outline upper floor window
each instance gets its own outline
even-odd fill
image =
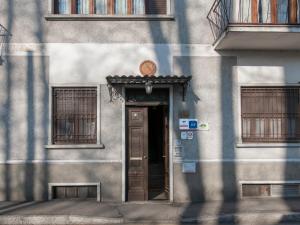
[[[243,142],[283,142],[300,142],[300,87],[243,87],[241,93],[242,133],[242,138]]]
[[[267,24],[294,24],[299,22],[299,8],[300,0],[244,0],[239,3],[238,21],[234,22],[247,23],[251,23],[258,24],[256,23]]]
[[[101,15],[163,15],[167,14],[167,0],[54,0],[54,14],[75,14],[90,15],[94,14]]]

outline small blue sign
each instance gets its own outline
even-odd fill
[[[198,121],[196,120],[189,120],[189,129],[197,129],[198,127]]]

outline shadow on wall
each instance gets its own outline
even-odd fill
[[[44,148],[48,138],[48,88],[47,57],[43,56],[44,50],[44,31],[41,16],[43,15],[42,8],[42,1],[35,0],[35,15],[37,16],[33,25],[37,29],[34,34],[40,47],[38,57],[35,52],[28,51],[26,56],[18,56],[12,55],[10,43],[14,40],[7,40],[7,53],[4,64],[2,66],[5,75],[5,79],[3,91],[4,101],[1,107],[1,121],[3,125],[3,134],[2,138],[5,157],[4,158],[5,162],[3,171],[4,175],[3,177],[4,191],[5,195],[2,200],[38,200],[47,199],[48,193],[47,186],[49,174],[47,164],[43,163],[39,164],[33,163],[34,159],[47,160],[47,154]],[[6,1],[7,21],[7,29],[13,36],[15,12],[15,1]],[[9,162],[10,160],[21,159],[26,163],[18,165]],[[22,137],[15,142],[16,137],[15,133],[24,134],[24,143]],[[24,109],[24,115],[20,112]],[[17,100],[16,96],[20,96]],[[22,126],[26,123],[26,127]]]
[[[3,147],[5,156],[4,158],[5,162],[4,171],[3,170],[4,175],[2,177],[4,178],[3,183],[4,181],[5,191],[4,189],[5,197],[4,195],[5,200],[12,200],[11,187],[11,173],[9,165],[7,162],[11,157],[11,134],[10,130],[11,118],[11,99],[12,89],[11,91],[12,83],[12,77],[11,73],[13,69],[13,65],[10,60],[10,56],[7,55],[4,69],[5,71],[5,85],[3,89],[1,89],[5,91],[5,99],[1,108],[1,121],[4,126],[3,129],[3,136],[4,140]],[[7,22],[8,20],[7,29],[9,33],[13,28],[14,6],[14,1],[7,1],[7,9],[8,7],[7,16]],[[7,39],[7,54],[9,54],[10,50],[10,39]]]
[[[219,97],[221,100],[220,108],[221,118],[221,131],[222,135],[221,144],[221,158],[222,192],[223,201],[219,210],[219,215],[223,215],[226,211],[226,207],[225,202],[231,201],[233,203],[231,205],[233,214],[238,212],[238,190],[236,162],[235,147],[235,139],[236,135],[235,128],[234,111],[234,107],[238,104],[234,104],[235,101],[234,96],[235,80],[235,76],[233,68],[237,63],[236,57],[221,57],[220,68],[219,74],[221,82],[220,83],[220,91]],[[236,220],[231,224],[239,224]]]
[[[300,180],[299,173],[300,166],[299,159],[295,160],[294,151],[292,148],[285,147],[285,152],[284,173],[284,178],[283,178],[285,182],[295,181],[299,181]],[[288,198],[284,198],[285,202],[286,206],[287,205],[290,212],[298,212],[299,209],[298,209],[297,205],[298,201],[288,201]],[[295,109],[292,102],[291,103],[291,99],[287,95],[286,104],[286,112],[291,113],[295,110]],[[284,82],[287,84],[291,83],[290,79],[289,74],[293,72],[288,70],[288,68],[284,67]],[[300,132],[300,128],[298,127],[300,123],[300,119],[299,116],[296,122],[296,128],[294,128]],[[282,195],[284,195],[289,194],[287,189],[283,189],[282,191]],[[298,107],[298,113],[300,113],[300,107]],[[300,77],[298,83],[298,85],[300,81]],[[300,103],[298,99],[298,104],[300,104]],[[300,56],[299,54],[298,57]]]
[[[49,123],[48,125],[49,111],[49,97],[48,99],[49,93],[49,72],[47,66],[49,58],[45,56],[40,56],[40,62],[39,60],[41,70],[40,71],[40,81],[42,85],[42,90],[40,101],[43,103],[42,112],[41,124],[42,128],[42,135],[43,139],[42,144],[44,145],[48,144],[48,135],[49,137],[48,131]],[[43,18],[44,14],[43,10],[43,6],[45,2],[39,0],[35,0],[36,10],[36,15],[37,17],[35,21],[37,21],[36,39],[40,44],[39,51],[42,55],[46,52],[44,44],[46,42],[45,37],[45,29],[42,22],[44,20],[40,19]],[[40,179],[41,187],[42,189],[40,198],[44,199],[48,199],[48,186],[50,174],[49,175],[49,170],[47,162],[48,158],[48,154],[47,150],[43,148],[42,158],[44,161],[39,175]]]
[[[237,211],[237,196],[236,171],[234,147],[235,139],[233,103],[234,102],[233,95],[233,68],[236,64],[236,58],[220,57],[216,57],[220,59],[215,66],[219,66],[218,77],[220,86],[215,88],[219,90],[211,90],[219,93],[215,100],[217,103],[220,98],[220,112],[217,113],[221,116],[220,132],[220,152],[221,160],[220,165],[214,165],[220,167],[221,179],[221,198],[223,202],[232,200],[234,211]],[[175,184],[179,178],[178,173],[183,175],[184,184],[174,185],[175,193],[179,194],[180,190],[175,190],[179,186],[187,190],[187,196],[181,195],[182,199],[177,199],[195,202],[204,202],[206,199],[206,194],[211,190],[205,190],[210,187],[204,179],[209,174],[203,174],[203,171],[209,171],[210,163],[206,163],[201,160],[201,156],[204,151],[204,145],[200,135],[194,135],[194,139],[188,150],[194,149],[192,154],[187,153],[182,160],[192,160],[196,162],[197,170],[196,174],[182,174],[181,167],[180,163],[174,163]],[[174,95],[177,102],[174,102],[174,106],[177,106],[179,110],[174,112],[174,128],[173,132],[176,139],[180,139],[178,124],[178,119],[182,116],[180,111],[188,111],[190,118],[196,118],[201,119],[201,113],[197,104],[200,99],[195,92],[201,86],[201,82],[194,74],[201,73],[201,67],[192,61],[194,57],[176,57],[173,62],[179,65],[179,69],[181,74],[194,76],[187,94],[186,102],[181,102],[180,94],[175,91]],[[188,23],[187,2],[175,0],[175,12],[180,12],[180,16],[176,20],[178,28],[178,33],[179,43],[190,43],[190,38],[191,28]],[[181,219],[184,223],[185,217],[191,217],[196,218],[201,215],[202,205],[200,204],[195,205],[191,203],[186,206],[182,214]],[[155,40],[155,35],[159,30],[160,36],[164,36],[161,30],[161,22],[154,23],[150,22],[149,25],[154,44],[161,43],[160,40]],[[186,46],[181,45],[181,55],[190,56],[189,48],[185,48]],[[226,210],[225,205],[221,203],[219,214],[221,214]],[[163,57],[172,57],[170,48]],[[156,52],[159,65],[161,57],[156,46]],[[183,60],[185,63],[178,62]],[[202,57],[206,60],[209,58]],[[200,83],[195,83],[196,80]],[[167,38],[162,39],[167,40]],[[173,67],[173,65],[168,66]]]
[[[181,68],[182,74],[194,75],[192,82],[191,89],[197,91],[197,93],[204,93],[198,89],[202,87],[209,91],[212,91],[212,95],[201,95],[201,100],[200,104],[211,101],[221,105],[219,107],[213,106],[217,110],[216,114],[220,119],[218,128],[214,131],[209,131],[215,133],[220,139],[213,142],[220,142],[220,163],[207,163],[202,160],[202,155],[209,150],[203,148],[209,148],[202,138],[205,138],[203,133],[199,132],[193,145],[198,146],[192,160],[199,161],[197,175],[184,174],[186,185],[188,188],[189,199],[194,202],[197,201],[206,201],[208,196],[212,194],[212,190],[216,191],[220,186],[221,190],[221,194],[218,198],[221,200],[220,204],[219,215],[223,214],[226,210],[225,206],[225,202],[232,201],[231,208],[233,213],[237,211],[238,200],[237,195],[237,184],[235,158],[235,140],[234,113],[233,109],[234,105],[234,91],[233,68],[236,64],[236,57],[186,57],[185,64]],[[189,97],[190,101],[188,107],[192,117],[202,119],[203,114],[207,114],[205,111],[205,106],[198,105],[193,99],[196,94],[192,93]],[[182,13],[179,22],[179,36],[182,43],[186,40],[189,40],[189,26],[187,22],[187,13]],[[187,217],[199,218],[203,209],[201,204],[198,205],[188,204],[182,215],[182,221]],[[213,175],[203,173],[209,171],[217,173],[217,169],[213,167],[219,167],[221,176],[219,181],[216,177],[212,182],[208,181]],[[213,67],[220,68],[215,74],[206,74],[207,80],[200,80],[205,78],[204,71],[210,71],[204,67]],[[212,82],[216,84],[216,87],[209,90],[204,86],[210,79],[209,75],[217,80]],[[176,1],[177,10],[185,11],[186,6],[184,1]],[[217,92],[216,99],[204,99],[213,97]],[[194,76],[202,74],[201,78]],[[196,58],[200,59],[200,65],[198,62]],[[198,176],[196,178],[192,176]],[[233,224],[237,224],[235,221]]]
[[[265,52],[259,51],[254,53],[250,53],[253,58],[251,62],[251,66],[259,69],[243,70],[242,74],[245,74],[260,83],[266,83],[273,84],[269,87],[284,86],[292,86],[299,87],[298,81],[300,80],[297,69],[300,56],[299,52],[295,51],[281,51]],[[286,182],[293,182],[298,183],[299,179],[299,171],[300,167],[299,160],[299,147],[288,147],[264,149],[264,151],[269,151],[271,156],[270,159],[278,157],[283,157],[278,160],[264,163],[264,165],[260,167],[261,171],[260,177],[262,177],[263,181],[267,183],[270,181],[277,181],[282,184]],[[295,190],[296,186],[288,188],[284,187],[277,187],[273,193],[283,195],[282,200],[286,205],[289,212],[296,212],[300,210],[297,206],[298,198],[294,199],[289,198],[285,195],[295,194]],[[288,113],[291,120],[295,115],[294,109],[295,99],[291,98],[292,94],[286,94],[283,101],[278,99],[278,108],[273,110],[280,110],[283,114]],[[276,134],[276,132],[280,133],[280,127],[286,125],[282,120],[276,130],[275,125],[272,131]],[[281,119],[281,117],[271,121],[274,123]],[[245,59],[243,66],[248,66]],[[299,121],[295,123],[297,127]],[[282,153],[282,156],[278,154],[278,152]],[[287,221],[281,221],[280,224]],[[254,58],[257,53],[258,57]],[[290,132],[286,129],[287,134]],[[280,108],[282,104],[284,108]],[[290,126],[292,127],[292,121]],[[289,140],[285,140],[286,143]],[[281,218],[284,220],[287,218]],[[261,73],[262,75],[259,80]]]
[[[27,139],[26,156],[26,160],[29,161],[35,159],[35,140],[36,142],[35,133],[35,125],[36,127],[35,119],[36,121],[35,114],[35,109],[34,103],[35,99],[34,95],[35,87],[34,88],[35,81],[33,52],[28,50],[27,55],[27,75],[26,80],[27,104],[26,102],[27,108]],[[25,198],[26,200],[31,201],[35,198],[33,196],[35,187],[34,182],[34,172],[35,166],[31,163],[26,163],[25,166],[24,184]]]
[[[192,202],[203,201],[205,200],[205,188],[203,184],[203,172],[201,163],[199,163],[201,159],[201,148],[202,144],[200,139],[198,135],[194,135],[193,146],[183,146],[183,161],[190,159],[195,161],[196,165],[196,174],[183,174],[182,182],[184,180],[187,191],[185,199],[188,201],[190,201],[182,213],[181,217],[181,221],[184,222],[187,217],[197,218],[201,213],[202,209],[202,205],[197,205],[196,210],[192,203]],[[187,2],[185,1],[175,0],[175,12],[181,12],[177,20],[178,34],[179,43],[190,43],[190,38],[191,28],[188,23]],[[187,94],[186,98],[186,102],[179,103],[178,109],[184,112],[174,112],[178,114],[175,117],[175,124],[182,115],[186,110],[188,113],[190,118],[197,118],[197,116],[202,116],[198,114],[197,104],[200,99],[194,92],[194,84],[195,77],[193,77],[189,88]],[[185,57],[185,64],[179,63],[179,69],[182,74],[189,76],[193,76],[193,71],[192,66],[191,57]],[[185,52],[183,45],[180,45],[181,55],[185,55],[189,56],[190,54],[189,47]],[[179,163],[174,167],[174,171],[176,166],[180,173],[181,173],[183,163]],[[189,148],[193,149],[197,146],[194,150],[192,155],[188,156],[187,152]],[[176,139],[180,139],[180,135],[177,129],[173,131],[176,135]],[[181,190],[177,190],[178,193]],[[174,181],[176,178],[174,176]],[[175,184],[174,187],[175,190]]]

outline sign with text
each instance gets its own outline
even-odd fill
[[[199,125],[199,130],[202,131],[209,131],[209,123],[205,122],[200,122]]]
[[[188,131],[187,134],[187,138],[188,140],[192,140],[193,138],[193,131]]]
[[[187,132],[185,131],[181,131],[181,139],[183,140],[187,140],[188,139],[187,134]]]
[[[196,119],[179,119],[179,129],[182,130],[194,130],[198,129],[198,120]]]
[[[185,173],[195,173],[196,171],[196,163],[192,162],[188,162],[190,163],[183,163],[182,168],[182,172]]]

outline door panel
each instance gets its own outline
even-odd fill
[[[127,176],[128,180],[127,185],[128,201],[144,201],[148,199],[148,112],[147,108],[143,107],[141,108],[127,108],[128,133],[128,137],[127,144],[128,142],[127,159]]]

